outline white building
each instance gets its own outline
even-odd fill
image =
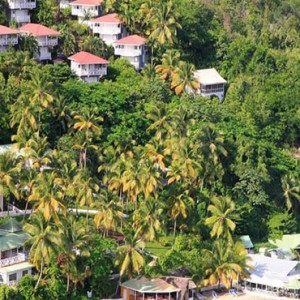
[[[36,1],[34,0],[8,0],[8,4],[10,11],[10,18],[11,22],[13,20],[20,24],[25,24],[30,22],[30,17],[29,10],[36,8]]]
[[[23,231],[21,227],[17,221],[11,218],[8,221],[0,226],[0,284],[14,285],[18,284],[20,279],[27,274],[31,274],[31,272],[33,265],[28,262],[28,254],[24,246],[25,242],[30,238],[29,234]]]
[[[218,72],[213,68],[209,69],[203,69],[195,71],[194,74],[195,78],[199,81],[200,85],[199,89],[196,93],[209,97],[216,96],[219,98],[220,102],[222,102],[224,97],[225,90],[225,86],[227,82],[224,78],[222,78]]]
[[[18,37],[19,31],[15,29],[10,28],[5,26],[0,25],[0,52],[6,51],[7,50],[9,46],[13,46],[17,44],[18,44]]]
[[[79,21],[90,20],[88,19],[94,18],[101,15],[102,9],[102,0],[77,0],[70,3],[71,9],[71,13],[73,16],[77,16]]]
[[[90,21],[90,24],[89,24],[92,29],[94,34],[99,36],[106,44],[111,45],[116,41],[126,36],[126,31],[125,27],[123,23],[118,17],[119,16],[115,13],[111,13],[113,14],[108,14],[104,16],[99,17]]]
[[[70,4],[71,0],[60,0],[60,3],[59,4],[61,9],[65,9],[70,7]]]
[[[146,62],[146,49],[145,40],[144,38],[137,35],[131,35],[126,37],[125,37],[113,43],[115,49],[114,54],[128,60],[136,69],[137,70],[139,70],[143,68]]]
[[[52,59],[50,49],[58,44],[58,37],[60,33],[57,31],[39,24],[30,23],[25,25],[20,28],[20,32],[24,34],[30,34],[36,38],[38,42],[39,49],[39,53],[36,53],[35,58],[40,61],[45,60],[50,60]]]
[[[73,55],[68,58],[71,62],[71,68],[77,75],[81,80],[89,83],[92,82],[98,82],[101,77],[106,75],[107,73],[107,64],[110,62],[102,58],[92,54],[84,51],[79,52]]]

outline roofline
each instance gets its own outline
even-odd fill
[[[137,289],[126,286],[125,286],[122,284],[119,285],[122,287],[124,287],[138,292],[146,294],[147,293],[171,293],[181,291],[181,289],[177,288],[175,288],[175,290],[171,292],[161,291],[160,290],[153,292],[155,291],[145,291],[137,290]]]

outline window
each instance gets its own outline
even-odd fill
[[[17,256],[17,248],[13,248],[15,249],[12,249],[12,256]]]
[[[9,276],[9,281],[16,281],[17,279],[17,274],[15,273],[11,274]]]
[[[2,275],[0,275],[0,283],[4,283],[2,282],[4,281]]]
[[[22,276],[24,276],[28,274],[28,270],[24,270],[22,273]]]
[[[137,48],[138,50],[138,46],[134,46],[135,51]]]

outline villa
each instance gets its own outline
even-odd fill
[[[39,48],[39,52],[35,54],[35,58],[39,61],[46,60],[51,60],[52,58],[51,54],[50,49],[58,44],[58,36],[61,34],[57,31],[42,25],[38,24],[31,23],[25,25],[20,28],[20,32],[24,34],[26,34],[34,36],[37,40]]]
[[[204,96],[209,97],[215,96],[218,97],[220,102],[222,102],[224,97],[225,90],[225,86],[228,82],[223,78],[222,78],[215,68],[210,68],[212,69],[204,69],[198,70],[194,72],[194,77],[198,80],[200,84],[200,88],[195,93],[200,94]]]
[[[28,254],[24,246],[25,242],[30,238],[29,234],[23,231],[19,223],[11,217],[8,221],[0,226],[0,284],[14,285],[18,284],[20,279],[27,274],[31,274],[31,272],[33,265],[28,262]]]
[[[14,21],[21,25],[23,24],[30,23],[30,17],[29,10],[36,8],[36,0],[8,0],[8,4],[10,12],[10,21]]]
[[[116,41],[126,36],[126,30],[124,25],[121,19],[119,19],[116,13],[111,13],[113,14],[108,14],[104,16],[99,17],[90,21],[90,26],[92,29],[94,34],[99,36],[107,45],[111,45]]]
[[[6,51],[9,47],[18,44],[18,37],[19,31],[15,29],[10,28],[5,26],[0,25],[0,52]]]
[[[128,60],[135,68],[137,70],[141,70],[144,66],[146,62],[146,49],[145,40],[144,38],[137,35],[131,35],[126,37],[125,37],[113,43],[115,50],[115,55]]]
[[[107,65],[110,62],[102,58],[92,54],[84,51],[80,52],[73,55],[68,58],[71,62],[71,68],[83,82],[84,81],[88,83],[93,82],[98,82],[101,77],[107,74]]]
[[[125,282],[121,284],[121,298],[124,300],[179,300],[186,299],[191,300],[193,299],[196,287],[195,283],[189,278],[177,277],[165,277],[153,279],[149,279],[145,277],[139,277],[141,278],[132,279]]]
[[[101,15],[102,11],[102,0],[77,0],[70,3],[71,9],[71,13],[73,16],[77,16],[79,21],[82,22]]]

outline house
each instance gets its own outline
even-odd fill
[[[227,82],[224,78],[222,78],[218,72],[213,68],[209,68],[211,69],[204,69],[198,70],[194,72],[194,77],[198,80],[200,84],[200,88],[195,93],[200,94],[204,96],[210,97],[214,96],[218,97],[220,102],[222,102],[224,97],[225,90],[225,86]]]
[[[79,21],[84,22],[85,20],[89,20],[96,17],[101,15],[102,10],[102,6],[101,5],[103,1],[101,0],[77,0],[70,3],[71,9],[71,13],[73,16],[77,16]]]
[[[126,37],[125,37],[113,43],[115,50],[115,55],[128,60],[135,68],[137,70],[139,70],[143,68],[146,62],[146,49],[145,40],[144,38],[137,35],[131,35]]]
[[[70,7],[70,4],[71,0],[60,0],[60,1],[59,5],[61,9],[65,9]]]
[[[57,31],[42,25],[38,24],[31,23],[25,25],[20,28],[20,32],[23,34],[26,34],[34,36],[37,40],[39,48],[39,52],[35,54],[35,58],[39,61],[46,60],[50,60],[52,59],[50,49],[58,44],[58,36],[61,34]]]
[[[141,278],[132,279],[120,284],[121,288],[121,298],[124,300],[165,300],[181,300],[185,299],[192,300],[193,296],[196,286],[190,278],[168,277],[159,278],[151,279],[144,277],[139,277]]]
[[[0,52],[6,51],[7,50],[9,46],[13,46],[17,44],[18,44],[18,37],[19,31],[15,29],[10,28],[5,26],[0,25]]]
[[[241,235],[243,236],[239,236],[239,239],[243,244],[245,248],[248,252],[249,253],[253,252],[254,247],[249,235]]]
[[[30,23],[30,17],[29,10],[36,8],[36,0],[8,0],[8,4],[10,12],[9,17],[10,15],[10,21],[14,21],[21,25],[23,24]]]
[[[294,261],[269,257],[263,255],[255,254],[249,255],[250,260],[248,261],[250,277],[244,280],[244,284],[246,289],[252,290],[275,291],[288,287],[292,282],[300,278],[300,268],[299,261]]]
[[[80,78],[82,80],[89,83],[92,82],[98,82],[101,77],[107,74],[107,64],[110,62],[102,58],[92,54],[84,51],[79,52],[73,55],[68,58],[71,62],[71,68]]]
[[[99,36],[107,45],[111,45],[116,41],[126,36],[126,31],[125,27],[123,23],[118,17],[119,16],[115,13],[111,13],[113,14],[108,14],[104,16],[99,17],[90,21],[90,26],[92,29],[94,34]]]
[[[30,235],[23,231],[19,223],[11,217],[8,221],[0,226],[0,284],[16,285],[23,276],[27,274],[31,274],[31,272],[33,265],[28,262],[28,253],[24,247],[25,242],[30,238]]]

